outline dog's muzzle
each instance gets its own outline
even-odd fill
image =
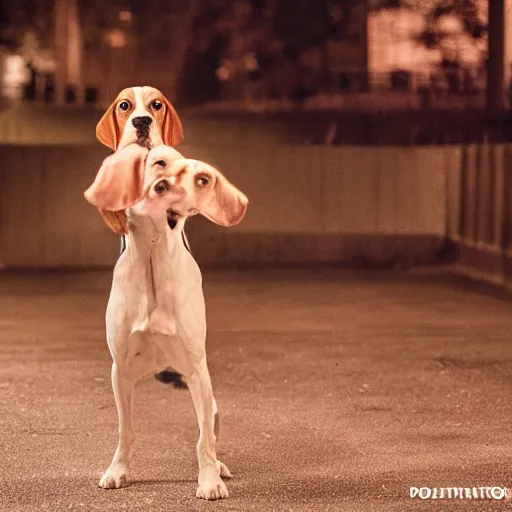
[[[152,118],[148,116],[140,116],[133,118],[132,123],[134,127],[138,130],[140,129],[144,129],[148,130],[150,125],[152,124]]]
[[[148,116],[140,116],[133,118],[132,123],[136,130],[137,136],[137,140],[138,144],[143,145],[146,143],[149,135],[149,129],[152,123],[152,118]]]

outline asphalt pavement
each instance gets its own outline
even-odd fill
[[[104,337],[104,315],[111,279],[110,271],[71,273],[0,273],[0,508],[1,512],[66,511],[323,511],[465,511],[510,510],[510,500],[410,499],[410,487],[439,488],[512,487],[511,451],[512,425],[512,302],[506,297],[440,273],[311,269],[277,270],[203,272],[208,314],[208,351],[210,370],[222,419],[218,455],[235,476],[227,483],[230,499],[208,503],[195,498],[197,472],[195,451],[198,429],[189,393],[148,378],[137,387],[135,415],[137,439],[131,486],[121,490],[98,489],[98,479],[109,464],[116,445],[117,418],[109,377],[111,360]]]

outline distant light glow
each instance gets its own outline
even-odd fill
[[[9,77],[14,79],[23,75],[23,71],[25,68],[25,63],[23,57],[19,55],[10,55],[5,58],[4,71],[4,77]]]
[[[119,20],[124,23],[130,24],[131,23],[133,19],[133,15],[132,14],[129,10],[125,9],[124,9],[119,12]]]
[[[334,4],[330,6],[329,11],[331,18],[334,23],[338,23],[342,21],[343,21],[344,16],[344,12],[343,11],[339,5]]]
[[[231,74],[231,73],[230,69],[226,66],[222,66],[217,69],[216,74],[218,79],[223,82],[228,80],[230,78]]]
[[[3,61],[4,63],[1,77],[2,81],[2,93],[5,97],[13,99],[20,96],[21,92],[21,86],[28,82],[30,78],[29,71],[22,56],[18,55],[7,55]]]
[[[455,16],[451,15],[446,15],[441,17],[437,21],[437,27],[440,32],[449,35],[456,35],[464,33],[464,28],[463,21],[459,18]]]
[[[121,48],[125,47],[127,43],[127,39],[125,33],[121,30],[115,29],[107,33],[106,38],[108,44],[113,48]]]
[[[255,71],[259,69],[259,65],[254,53],[249,53],[245,56],[244,61],[244,66],[247,71],[251,72]]]
[[[427,71],[433,60],[432,52],[416,42],[416,38],[424,27],[424,17],[418,12],[405,9],[400,11],[381,11],[369,17],[368,26],[369,48],[369,68],[372,73],[386,73],[398,69],[404,69],[412,71]],[[440,60],[439,51],[436,49],[437,61]]]

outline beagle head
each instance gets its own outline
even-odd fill
[[[129,209],[131,214],[152,216],[155,220],[166,219],[170,216],[178,222],[192,215],[201,214],[213,222],[223,226],[232,226],[237,224],[244,218],[248,204],[248,198],[226,179],[218,170],[206,163],[185,158],[173,148],[166,146],[159,146],[149,150],[136,144],[131,144],[105,159],[94,182],[84,194],[87,200],[102,211],[115,212]],[[128,232],[126,221],[121,232],[109,224],[117,234]]]
[[[133,143],[150,148],[163,144],[175,147],[183,141],[183,132],[180,120],[172,105],[159,90],[152,87],[144,86],[127,88],[120,92],[116,99],[111,105],[97,124],[96,131],[97,138],[104,144],[115,151]]]

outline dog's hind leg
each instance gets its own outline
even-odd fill
[[[124,487],[128,485],[128,479],[129,465],[133,454],[134,436],[132,425],[132,414],[133,396],[135,381],[133,378],[128,378],[120,373],[115,362],[113,363],[111,376],[112,378],[112,385],[119,418],[119,441],[118,446],[110,466],[100,480],[99,486],[106,489],[111,489]]]
[[[228,492],[224,483],[221,479],[219,474],[223,467],[225,472],[229,473],[226,467],[217,461],[215,445],[214,421],[214,415],[216,407],[212,389],[211,381],[207,366],[206,359],[202,360],[196,372],[187,379],[198,420],[200,432],[199,440],[197,444],[197,452],[199,468],[198,487],[195,497],[212,500],[228,497]]]

